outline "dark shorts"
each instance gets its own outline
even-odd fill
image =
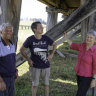
[[[15,96],[15,92],[14,88],[15,78],[14,77],[10,77],[6,78],[4,77],[3,79],[6,85],[6,90],[4,91],[0,91],[0,96]]]

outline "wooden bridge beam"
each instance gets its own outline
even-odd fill
[[[63,32],[68,32],[69,31],[73,28],[80,23],[89,16],[93,14],[95,11],[96,13],[96,0],[86,0],[86,3],[83,5],[79,7],[81,8],[79,8],[75,11],[69,16],[64,20],[63,21],[59,23],[47,32],[46,35],[50,36],[53,40],[57,40],[55,39],[60,38],[60,36],[63,36],[61,35],[65,33]]]

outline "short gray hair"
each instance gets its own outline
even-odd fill
[[[88,31],[87,35],[90,34],[92,34],[95,38],[96,40],[96,31],[95,30],[91,30],[89,31]]]
[[[1,31],[5,30],[5,28],[10,26],[11,28],[12,26],[12,33],[13,31],[13,26],[9,23],[2,23],[1,28],[0,27]]]

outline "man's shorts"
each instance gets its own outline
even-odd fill
[[[32,86],[38,86],[39,84],[40,75],[42,79],[44,85],[49,85],[49,81],[50,73],[50,68],[38,69],[39,68],[29,67],[29,71],[32,78]]]

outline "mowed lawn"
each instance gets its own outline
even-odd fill
[[[76,79],[76,78],[73,68],[76,63],[76,58],[72,58],[68,57],[65,58],[61,57],[56,53],[55,54],[51,62],[50,61],[51,65],[51,69],[50,82],[50,96],[75,96],[77,88]],[[31,78],[29,73],[29,69],[28,69],[29,67],[26,61],[25,63],[18,67],[19,72],[19,76],[16,82],[15,87],[15,96],[32,96],[32,95],[31,86],[32,88]],[[19,30],[19,32],[18,36],[19,36],[18,40],[18,44],[17,53],[19,52],[20,47],[26,39],[29,36],[33,34],[34,33],[30,30]],[[40,83],[38,87],[37,94],[42,94],[40,95],[44,96],[44,94],[42,80],[40,80]],[[66,42],[61,45],[63,46],[59,46],[58,49],[62,51],[63,54],[66,50],[66,48],[69,49],[68,47],[69,47],[67,43]],[[26,23],[28,23],[30,26],[31,22],[30,21],[30,25],[29,22],[21,22],[23,26]],[[45,29],[45,24],[44,27],[44,33],[46,28]]]

